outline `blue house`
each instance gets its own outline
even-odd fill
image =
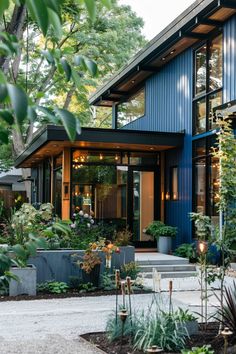
[[[112,111],[112,129],[83,128],[75,142],[71,143],[62,127],[48,126],[41,130],[29,146],[16,160],[16,167],[31,167],[35,188],[35,202],[52,202],[58,215],[64,219],[81,210],[93,214],[96,219],[115,224],[119,227],[129,226],[133,234],[133,241],[136,246],[151,247],[152,241],[143,231],[151,221],[160,219],[179,228],[176,245],[192,241],[192,229],[188,214],[192,211],[202,212],[212,217],[213,224],[217,222],[218,161],[211,156],[211,148],[215,141],[215,131],[214,110],[230,107],[233,115],[236,96],[236,0],[198,0],[162,31],[121,70],[105,84],[97,90],[90,100],[91,105],[110,107]]]

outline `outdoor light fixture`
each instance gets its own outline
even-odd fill
[[[99,159],[102,160],[103,160],[103,156],[100,152]]]
[[[165,198],[166,200],[170,200],[170,193],[168,192],[166,192]]]
[[[147,348],[145,352],[148,353],[158,353],[163,352],[163,349],[156,346],[152,346],[151,348]]]
[[[224,340],[224,354],[227,354],[228,342],[228,337],[233,335],[233,332],[227,327],[225,327],[223,331],[222,330],[220,334],[223,336]]]
[[[116,162],[119,158],[117,154],[116,153],[115,157]]]
[[[197,246],[199,254],[206,254],[208,250],[208,243],[205,241],[200,241],[202,240],[198,241],[198,245]]]

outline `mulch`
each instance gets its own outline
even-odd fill
[[[43,293],[39,293],[35,296],[24,295],[12,296],[0,296],[0,302],[12,301],[33,300],[44,300],[51,299],[72,298],[80,298],[89,297],[104,296],[115,295],[117,291],[113,290],[95,290],[97,291],[89,292],[85,292],[71,291],[64,293],[59,294]],[[147,290],[143,290],[139,289],[141,290],[134,290],[134,294],[145,294],[152,293],[152,291]]]
[[[186,343],[186,349],[190,349],[193,347],[200,347],[204,345],[211,345],[213,350],[215,350],[215,354],[223,354],[224,342],[223,337],[218,335],[219,329],[219,324],[214,322],[208,324],[206,329],[204,324],[199,324],[199,332],[188,339]],[[80,336],[102,350],[106,353],[111,354],[143,354],[143,351],[134,351],[130,342],[130,338],[125,337],[122,342],[120,339],[110,343],[107,338],[105,332],[99,332],[95,333],[88,333]],[[229,342],[228,354],[236,354],[236,348],[235,344],[236,338],[231,338]],[[169,352],[162,352],[162,354],[174,354]]]

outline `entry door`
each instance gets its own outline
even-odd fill
[[[158,194],[159,187],[158,178],[158,170],[151,169],[137,168],[131,168],[131,174],[130,178],[131,186],[130,192],[131,196],[130,204],[132,218],[130,221],[131,228],[133,235],[133,241],[136,246],[145,247],[150,247],[156,245],[151,236],[146,234],[143,231],[152,221],[158,218],[159,208],[158,208],[160,200]]]

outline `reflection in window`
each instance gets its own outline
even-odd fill
[[[77,169],[73,168],[72,175],[72,213],[82,210],[85,212],[94,214],[94,218],[99,221],[110,222],[115,224],[123,222],[124,227],[126,224],[126,207],[127,203],[126,199],[127,191],[127,167],[123,166],[108,166],[82,165]]]
[[[206,98],[204,98],[195,102],[196,108],[196,122],[195,127],[197,135],[198,134],[206,131]]]
[[[197,95],[206,91],[206,67],[207,59],[206,61],[207,55],[206,46],[204,46],[202,47],[196,51],[195,56],[195,78],[196,82],[195,93]]]
[[[206,210],[206,167],[206,163],[205,158],[201,159],[200,159],[195,162],[194,171],[194,175],[195,181],[194,186],[195,184],[195,210],[196,212],[205,214]]]
[[[210,43],[209,64],[209,91],[212,91],[222,87],[222,73],[223,67],[222,63],[223,59],[222,46],[222,35],[221,35],[217,37]]]
[[[145,91],[143,88],[142,90],[138,92],[135,96],[133,96],[126,102],[124,102],[118,105],[118,118],[117,116],[118,121],[117,122],[118,128],[130,123],[140,117],[144,116],[145,112]]]
[[[222,104],[222,91],[217,92],[209,96],[209,129],[215,129],[216,127],[216,125],[214,121],[213,109],[218,106]]]
[[[173,200],[177,200],[178,198],[178,167],[176,166],[172,167],[171,166],[170,173],[170,182],[171,180],[170,187],[170,198]]]

